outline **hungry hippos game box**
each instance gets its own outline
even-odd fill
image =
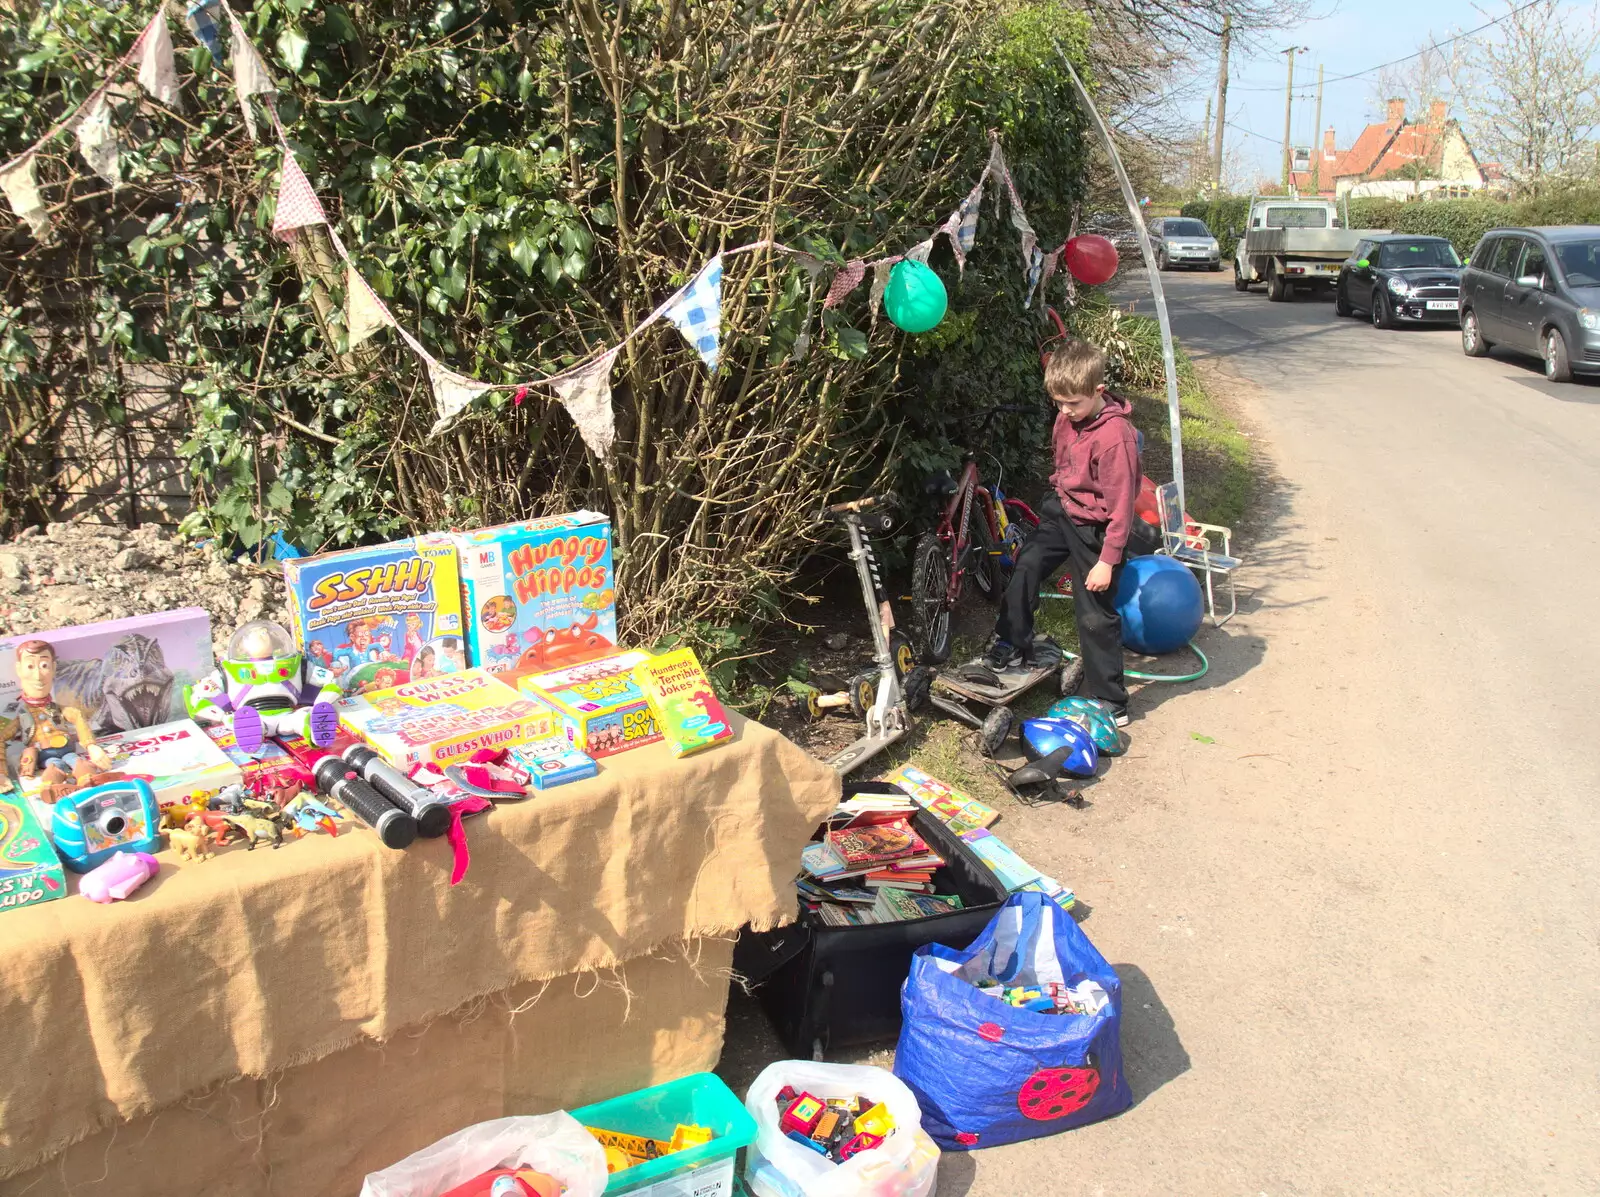
[[[293,635],[305,656],[331,671],[336,685],[345,695],[387,689],[416,680],[457,672],[467,667],[459,581],[454,546],[439,538],[410,538],[396,542],[283,561]]]
[[[458,557],[471,665],[497,673],[553,669],[584,662],[614,651],[617,637],[610,523],[606,516],[588,510],[431,538],[451,542]]]
[[[147,727],[187,717],[183,701],[183,688],[210,674],[214,668],[210,617],[203,608],[193,607],[149,615],[0,638],[0,724],[21,699],[14,668],[16,646],[37,639],[50,644],[57,656],[53,695],[58,704],[83,709],[96,736]]]
[[[369,744],[397,767],[405,769],[424,764],[446,765],[467,760],[480,749],[497,750],[552,736],[556,722],[550,709],[480,669],[469,669],[452,675],[428,678],[386,690],[342,697],[335,703],[343,729]]]

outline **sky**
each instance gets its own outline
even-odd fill
[[[1291,139],[1295,145],[1318,145],[1322,139],[1314,126],[1317,65],[1322,65],[1328,78],[1349,75],[1411,53],[1434,38],[1445,38],[1460,28],[1472,28],[1504,13],[1503,3],[1483,3],[1484,13],[1460,0],[1313,0],[1312,19],[1268,36],[1260,49],[1235,47],[1231,57],[1224,161],[1238,160],[1239,183],[1246,185],[1261,174],[1276,179],[1281,172],[1286,56],[1276,51],[1292,45],[1310,50],[1296,54]],[[1335,128],[1337,149],[1347,149],[1364,126],[1380,118],[1375,73],[1324,86],[1322,128]],[[1204,117],[1206,97],[1202,92],[1184,106],[1198,128]],[[1212,54],[1211,91],[1215,91],[1215,58]]]

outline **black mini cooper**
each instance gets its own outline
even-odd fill
[[[1388,329],[1405,322],[1458,324],[1461,259],[1446,238],[1400,234],[1382,234],[1364,238],[1341,268],[1335,284],[1335,312],[1346,317],[1358,310],[1368,313],[1375,326]]]

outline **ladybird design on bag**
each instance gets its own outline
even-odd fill
[[[1026,1081],[1018,1094],[1018,1106],[1023,1116],[1038,1121],[1047,1121],[1065,1117],[1081,1110],[1093,1099],[1100,1086],[1100,1073],[1091,1057],[1085,1067],[1046,1069],[1038,1070]]]

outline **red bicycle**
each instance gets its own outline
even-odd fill
[[[965,455],[959,481],[944,470],[928,480],[927,493],[944,501],[937,527],[918,538],[913,553],[911,597],[911,625],[923,664],[938,664],[948,660],[952,650],[952,614],[961,599],[968,574],[984,597],[998,602],[1014,571],[1017,552],[1039,522],[1036,512],[1024,501],[1005,496],[998,483],[991,487],[982,480],[974,453]],[[995,416],[1005,412],[1038,413],[1035,407],[1001,406],[987,411],[979,427],[979,438],[985,435]]]

